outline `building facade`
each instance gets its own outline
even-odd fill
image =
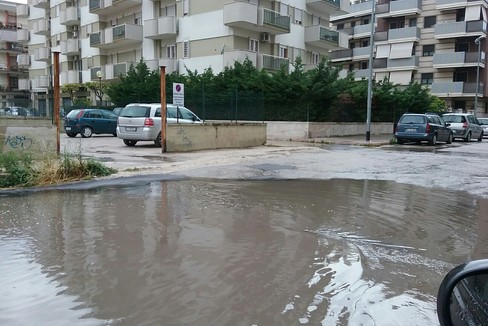
[[[29,96],[29,92],[19,89],[19,80],[28,77],[28,69],[23,65],[17,63],[17,57],[27,53],[27,48],[22,44],[17,41],[17,31],[25,26],[25,22],[21,19],[17,20],[16,9],[16,4],[5,1],[0,1],[0,107],[3,113],[6,108],[15,107],[24,107],[28,104]]]
[[[373,77],[378,81],[385,78],[394,84],[407,85],[412,81],[427,85],[433,94],[445,100],[451,111],[476,112],[478,116],[488,116],[488,105],[485,97],[486,91],[486,58],[487,10],[488,4],[484,1],[434,0],[393,0],[356,1],[349,3],[343,3],[340,12],[332,14],[330,18],[333,28],[347,34],[349,39],[348,49],[332,51],[330,57],[332,61],[343,65],[343,76],[351,71],[357,79],[369,77],[369,61],[371,50],[373,50]],[[376,23],[373,30],[372,15],[373,9]],[[369,39],[373,34],[373,42]]]
[[[17,61],[28,64],[29,76],[19,81],[21,88],[30,92],[33,106],[43,111],[52,106],[52,52],[60,52],[60,85],[96,81],[110,82],[126,73],[131,64],[137,64],[142,58],[152,71],[164,65],[167,73],[176,72],[183,74],[188,70],[202,73],[210,67],[215,74],[238,61],[249,59],[256,67],[274,71],[285,65],[290,67],[299,56],[306,67],[313,67],[333,49],[347,46],[347,36],[330,28],[330,13],[339,9],[339,2],[335,0],[290,0],[286,1],[254,0],[235,1],[229,0],[68,0],[29,0],[27,5],[17,5],[17,15],[25,18],[29,24],[17,32],[18,40],[29,49],[28,55],[19,56]],[[62,94],[62,105],[68,105],[69,98]],[[92,94],[77,94],[93,98]]]

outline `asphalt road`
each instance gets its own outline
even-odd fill
[[[317,140],[313,143],[269,142],[264,146],[242,149],[211,150],[185,153],[162,153],[160,149],[149,142],[137,144],[134,148],[125,146],[121,140],[112,136],[95,136],[85,139],[79,137],[71,138],[61,134],[61,152],[80,153],[85,157],[92,157],[120,171],[107,179],[120,183],[120,177],[139,176],[150,180],[152,176],[159,179],[179,177],[184,178],[249,179],[322,179],[343,178],[365,180],[386,180],[435,188],[465,191],[477,196],[488,197],[488,138],[481,142],[473,141],[469,143],[455,142],[450,145],[440,144],[434,147],[426,145],[389,145],[390,135],[372,136],[370,143],[365,141],[362,136],[335,138]]]

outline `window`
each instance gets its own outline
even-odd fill
[[[429,85],[433,83],[433,73],[422,73],[421,76],[421,84],[429,84]]]
[[[356,23],[357,22],[353,21],[351,23],[351,27],[355,27]]]
[[[183,41],[183,58],[189,58],[190,56],[190,45],[188,39],[187,41]]]
[[[404,21],[393,21],[391,22],[390,23],[390,29],[404,28]]]
[[[433,56],[434,54],[435,49],[435,45],[431,44],[433,45],[424,45],[423,48],[423,56]]]
[[[349,64],[349,66],[348,71],[351,72],[354,70],[354,64]]]
[[[361,45],[363,47],[368,47],[369,45],[369,39],[365,40],[362,40]]]
[[[342,22],[341,24],[337,24],[337,30],[341,30],[344,29],[344,25]]]
[[[289,13],[289,6],[288,4],[280,3],[280,13],[284,15],[288,15]]]
[[[456,12],[456,21],[458,22],[465,21],[465,10],[464,8],[462,9],[458,9]]]
[[[312,64],[319,64],[320,62],[320,57],[319,53],[313,52],[312,53]]]
[[[362,71],[364,69],[368,69],[368,63],[367,61],[363,61],[362,63],[361,61],[361,67]]]
[[[363,18],[362,23],[362,25],[366,25],[370,23],[370,21],[369,17],[367,18]]]
[[[171,59],[175,58],[176,56],[176,46],[174,45],[170,45],[166,46],[166,58]]]
[[[256,39],[254,39],[250,38],[249,41],[249,50],[253,52],[258,52],[259,50],[259,41]]]
[[[417,19],[415,18],[413,18],[409,20],[409,27],[416,27],[417,25]]]
[[[134,20],[134,24],[138,25],[142,25],[142,20],[141,15],[143,14],[139,13],[137,14],[135,14]]]
[[[433,28],[436,23],[436,16],[428,16],[424,18],[424,28]]]
[[[460,43],[456,43],[456,52],[469,52],[469,43],[463,42],[458,42]]]
[[[302,23],[302,10],[297,8],[295,8],[294,13],[294,22],[297,24],[301,25]]]
[[[288,48],[285,46],[280,45],[279,50],[279,57],[284,58],[288,58]]]
[[[465,71],[458,71],[460,72],[455,72],[454,79],[455,82],[468,82],[468,73]]]

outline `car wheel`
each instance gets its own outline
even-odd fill
[[[481,132],[481,133],[478,139],[477,138],[478,142],[481,142],[483,139],[483,132]]]
[[[397,143],[401,145],[402,144],[404,144],[404,140],[402,139],[397,139]]]
[[[453,136],[451,132],[448,136],[448,138],[446,142],[447,144],[451,144],[453,141]]]
[[[132,147],[136,145],[137,141],[133,140],[123,140],[124,144],[128,146]]]
[[[117,137],[117,133],[115,133],[111,134],[115,137]]]
[[[468,132],[467,136],[464,138],[465,143],[466,142],[470,142],[471,140],[471,132]]]
[[[77,133],[66,133],[68,137],[72,137],[70,138],[76,137]]]
[[[434,146],[437,144],[437,134],[435,134],[433,135],[431,140],[429,140],[429,145]]]
[[[155,141],[154,140],[154,144],[158,147],[161,147],[161,133],[159,133],[159,134]]]
[[[80,133],[83,139],[84,138],[90,138],[92,136],[93,132],[91,128],[86,126],[82,128]]]

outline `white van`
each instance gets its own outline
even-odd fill
[[[127,146],[135,146],[138,141],[153,141],[157,146],[161,146],[161,103],[146,104],[135,103],[129,104],[122,109],[118,118],[116,133],[118,138],[122,139]],[[187,108],[174,106],[175,105],[167,104],[167,124],[181,123],[200,124],[204,122]]]

